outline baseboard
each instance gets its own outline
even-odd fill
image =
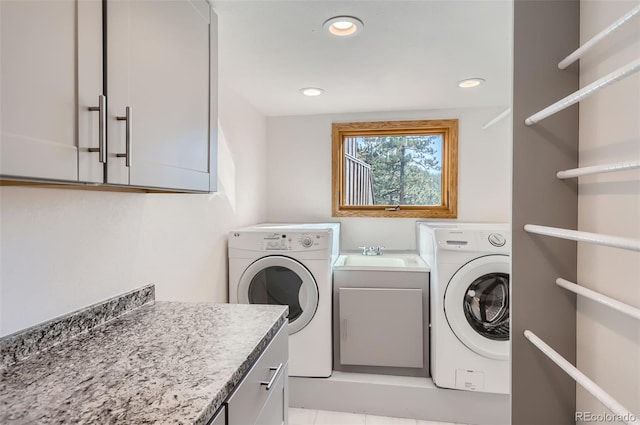
[[[326,410],[394,417],[409,418],[432,421],[451,422],[478,425],[508,425],[510,421],[510,396],[505,394],[495,394],[437,388],[431,379],[425,378],[338,372],[334,371],[330,378],[289,377],[289,405],[293,407]]]

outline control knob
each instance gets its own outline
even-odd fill
[[[506,242],[506,238],[501,234],[499,233],[492,233],[488,236],[488,240],[493,246],[500,247],[504,246]]]
[[[313,245],[313,241],[311,237],[309,236],[303,236],[301,240],[301,245],[306,248],[308,248],[312,246]]]

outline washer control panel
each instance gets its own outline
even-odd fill
[[[435,234],[439,248],[449,251],[455,251],[474,252],[478,251],[487,252],[507,252],[510,248],[510,234],[508,231],[478,230],[456,229],[436,229]]]

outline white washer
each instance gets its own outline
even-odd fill
[[[508,394],[510,390],[509,292],[511,239],[509,226],[505,224],[447,223],[418,223],[417,228],[419,253],[431,268],[430,289],[431,314],[431,372],[435,384],[440,387],[494,393]]]
[[[289,306],[289,375],[307,377],[330,377],[332,370],[332,266],[339,254],[339,223],[321,224],[266,224],[236,230],[229,233],[229,298],[232,303],[276,304]]]

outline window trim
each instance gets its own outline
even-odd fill
[[[458,155],[458,119],[438,120],[390,121],[332,123],[332,217],[396,217],[419,218],[457,218]],[[435,133],[443,135],[442,162],[442,197],[443,203],[438,206],[402,206],[390,205],[360,206],[344,205],[344,137],[384,135],[414,135]]]

